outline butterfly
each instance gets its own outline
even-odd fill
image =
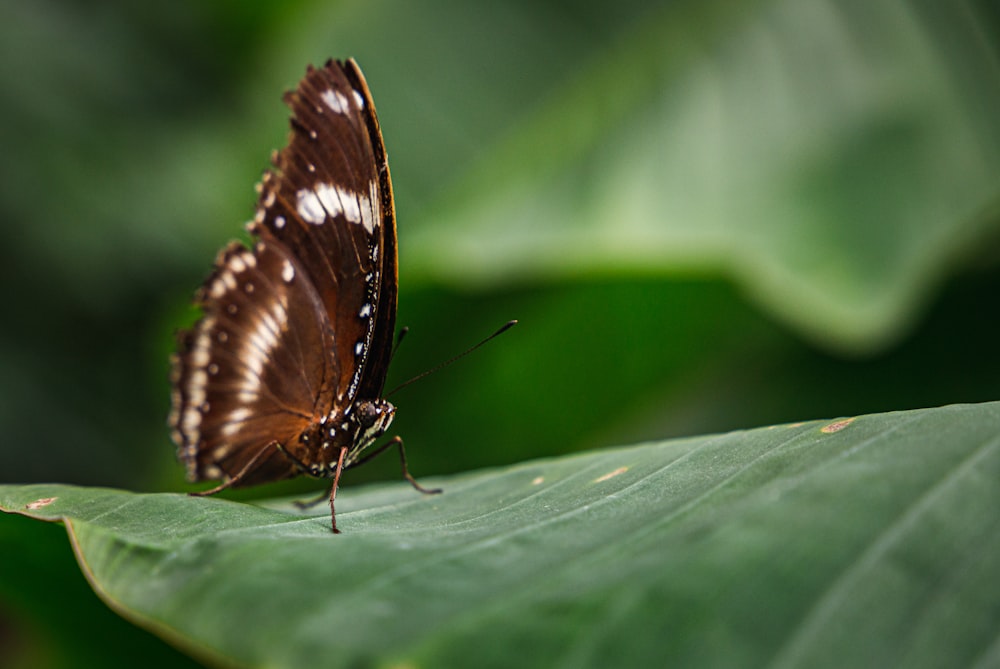
[[[217,255],[214,270],[194,296],[204,315],[191,329],[180,333],[172,365],[171,434],[190,481],[223,480],[220,485],[199,495],[305,475],[333,479],[329,497],[332,531],[338,533],[334,503],[342,471],[361,464],[390,447],[397,446],[404,476],[421,493],[441,492],[421,487],[408,472],[402,440],[398,436],[368,451],[391,424],[396,408],[382,396],[393,345],[398,287],[395,210],[385,148],[370,91],[357,64],[351,59],[309,68],[296,90],[283,97],[291,112],[289,145],[272,157],[272,166],[258,185],[259,198],[254,219],[246,226],[253,239],[250,247],[233,241]]]

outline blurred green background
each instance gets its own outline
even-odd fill
[[[400,323],[412,329],[390,372],[389,387],[460,351],[512,317],[522,324],[465,361],[398,393],[395,431],[406,439],[411,470],[418,478],[597,447],[782,422],[1000,398],[997,298],[1000,280],[1000,11],[995,2],[801,0],[625,2],[516,1],[216,2],[135,3],[35,0],[0,4],[0,231],[0,280],[6,300],[0,346],[0,482],[54,481],[149,490],[187,490],[165,426],[172,333],[197,317],[188,304],[220,246],[241,233],[255,203],[253,185],[287,135],[287,110],[279,100],[312,63],[353,55],[364,69],[379,111],[397,194],[400,258]],[[391,456],[349,474],[345,483],[398,477],[398,463]],[[3,519],[0,548],[14,551],[25,525]],[[0,598],[0,638],[29,638],[17,626]],[[5,599],[31,607],[27,591],[7,583]],[[316,491],[316,482],[302,481],[290,489]],[[288,492],[272,486],[246,494]]]

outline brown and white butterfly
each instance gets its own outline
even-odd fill
[[[247,227],[253,238],[251,249],[235,241],[218,253],[214,271],[195,295],[204,315],[191,330],[181,333],[172,371],[172,436],[191,481],[222,480],[222,484],[199,495],[303,475],[333,479],[329,498],[333,532],[337,532],[334,502],[341,473],[396,444],[405,476],[416,489],[429,494],[408,473],[401,440],[397,437],[365,454],[391,423],[396,408],[382,397],[394,333],[397,296],[397,258],[394,204],[386,154],[370,92],[355,61],[330,61],[322,69],[310,67],[297,89],[283,98],[292,111],[289,145],[272,158],[274,168],[263,176],[255,219]]]

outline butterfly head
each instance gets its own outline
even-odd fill
[[[349,466],[357,461],[360,454],[388,429],[394,417],[395,407],[386,400],[363,400],[355,403],[350,411],[342,412],[336,411],[309,426],[294,440],[283,448],[301,472],[317,477],[328,477],[334,474],[341,450],[347,450],[344,466]]]
[[[388,429],[394,417],[395,407],[389,402],[383,399],[371,401],[362,401],[356,404],[352,419],[356,422],[358,430],[355,439],[355,446],[359,452],[368,446]]]

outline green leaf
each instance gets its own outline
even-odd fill
[[[0,523],[0,664],[5,669],[78,669],[86,667],[142,667],[146,669],[180,669],[199,666],[191,659],[166,645],[163,641],[114,614],[95,594],[80,574],[64,532],[57,525],[37,522],[27,517],[4,516]]]
[[[797,424],[601,451],[430,481],[447,489],[441,496],[421,496],[402,483],[343,490],[338,500],[340,536],[331,535],[325,510],[299,515],[286,501],[254,506],[222,500],[55,485],[0,486],[0,508],[66,524],[81,565],[100,595],[117,611],[205,660],[253,666],[282,667],[426,666],[545,667],[662,666],[995,666],[1000,660],[1000,436],[1000,402]]]
[[[419,229],[408,232],[409,270],[467,285],[471,281],[495,284],[554,277],[644,272],[720,274],[732,278],[761,306],[815,342],[841,351],[872,351],[899,337],[963,252],[995,234],[1000,188],[1000,77],[995,34],[984,29],[985,12],[973,3],[847,3],[827,0],[673,3],[648,8],[640,20],[577,53],[569,76],[559,69],[540,86],[498,90],[494,103],[518,121],[486,147],[425,210]],[[500,58],[517,72],[543,67],[511,56]]]

